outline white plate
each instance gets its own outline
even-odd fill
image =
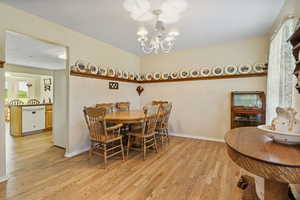
[[[132,72],[129,73],[129,78],[130,80],[134,80],[135,76],[136,75]]]
[[[162,79],[165,80],[167,80],[169,77],[169,73],[164,72],[162,75]]]
[[[147,73],[145,77],[146,80],[152,80],[152,76],[153,78],[152,73]]]
[[[170,75],[172,79],[177,79],[178,77],[178,72],[171,72]]]
[[[212,74],[216,76],[224,75],[223,74],[224,70],[223,67],[219,66],[215,67],[214,67],[212,71]]]
[[[186,70],[181,70],[180,73],[180,78],[188,78],[189,76],[189,72]]]
[[[118,69],[116,73],[116,77],[121,78],[123,77],[123,73],[122,70]]]
[[[140,79],[142,81],[146,80],[145,75],[146,74],[141,74]]]
[[[261,63],[257,63],[255,64],[254,64],[253,68],[254,72],[259,73],[260,73],[264,72],[265,64]]]
[[[202,67],[200,71],[201,76],[207,77],[208,76],[211,74],[211,68],[209,67]]]
[[[134,80],[139,80],[139,73],[134,73]]]
[[[81,72],[86,72],[88,64],[88,62],[83,60],[79,60],[74,64],[78,67],[78,71]]]
[[[99,66],[98,69],[98,73],[103,76],[106,76],[107,74],[107,68],[103,67],[104,66]]]
[[[160,80],[161,78],[161,74],[159,72],[155,72],[153,75],[153,78],[156,80]]]
[[[89,70],[91,74],[97,74],[98,72],[98,67],[96,65],[89,63],[88,67],[88,71]]]
[[[286,132],[270,130],[272,129],[268,126],[264,125],[261,125],[257,127],[258,129],[262,130],[264,134],[272,139],[276,142],[283,144],[289,145],[293,145],[300,144],[300,133]]]
[[[70,68],[71,71],[74,72],[78,72],[78,67],[76,65],[72,65]]]
[[[123,75],[122,75],[124,79],[128,79],[129,77],[129,73],[127,71],[123,71]]]
[[[229,75],[233,75],[237,73],[237,67],[234,65],[229,65],[225,67],[225,73]]]
[[[107,75],[111,77],[115,77],[115,70],[113,68],[109,68],[107,72]]]
[[[246,74],[250,73],[252,68],[251,65],[245,64],[244,65],[240,65],[238,69],[239,69],[239,73],[242,74]]]
[[[197,69],[192,69],[190,72],[190,76],[194,78],[199,76],[200,74],[199,70]]]

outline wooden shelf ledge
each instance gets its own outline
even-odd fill
[[[240,78],[259,77],[266,76],[268,72],[258,73],[245,74],[227,75],[218,76],[198,77],[192,78],[178,79],[158,80],[146,80],[142,81],[132,80],[120,78],[103,76],[101,75],[84,73],[80,72],[71,72],[70,74],[73,76],[83,77],[90,78],[100,79],[105,80],[118,81],[122,82],[141,83],[151,83],[170,82],[177,82],[190,81],[205,80],[224,79]]]
[[[0,60],[0,68],[3,68],[5,63],[4,61]]]

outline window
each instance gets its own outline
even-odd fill
[[[18,91],[17,95],[20,100],[25,101],[27,100],[29,95],[28,94],[28,89],[27,82],[23,81],[19,81],[18,84]]]

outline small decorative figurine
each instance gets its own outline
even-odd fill
[[[145,89],[141,86],[138,86],[136,90],[138,93],[140,97],[141,94],[144,90]]]

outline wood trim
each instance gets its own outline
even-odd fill
[[[123,82],[140,83],[150,83],[169,82],[178,82],[189,81],[206,80],[223,79],[240,78],[259,77],[266,76],[267,74],[267,72],[262,73],[242,74],[231,75],[213,76],[204,77],[188,78],[182,79],[162,80],[154,80],[146,81],[148,80],[141,81],[131,80],[120,78],[103,76],[101,75],[84,73],[80,72],[70,72],[71,77],[72,76],[75,76],[82,77],[99,79],[117,81]]]
[[[97,79],[110,80],[114,81],[127,82],[138,83],[138,81],[134,80],[125,79],[121,78],[111,77],[94,74],[91,74],[79,72],[72,72],[71,70],[70,74],[73,76],[84,77]]]
[[[4,61],[0,60],[0,68],[3,68],[5,63]]]

